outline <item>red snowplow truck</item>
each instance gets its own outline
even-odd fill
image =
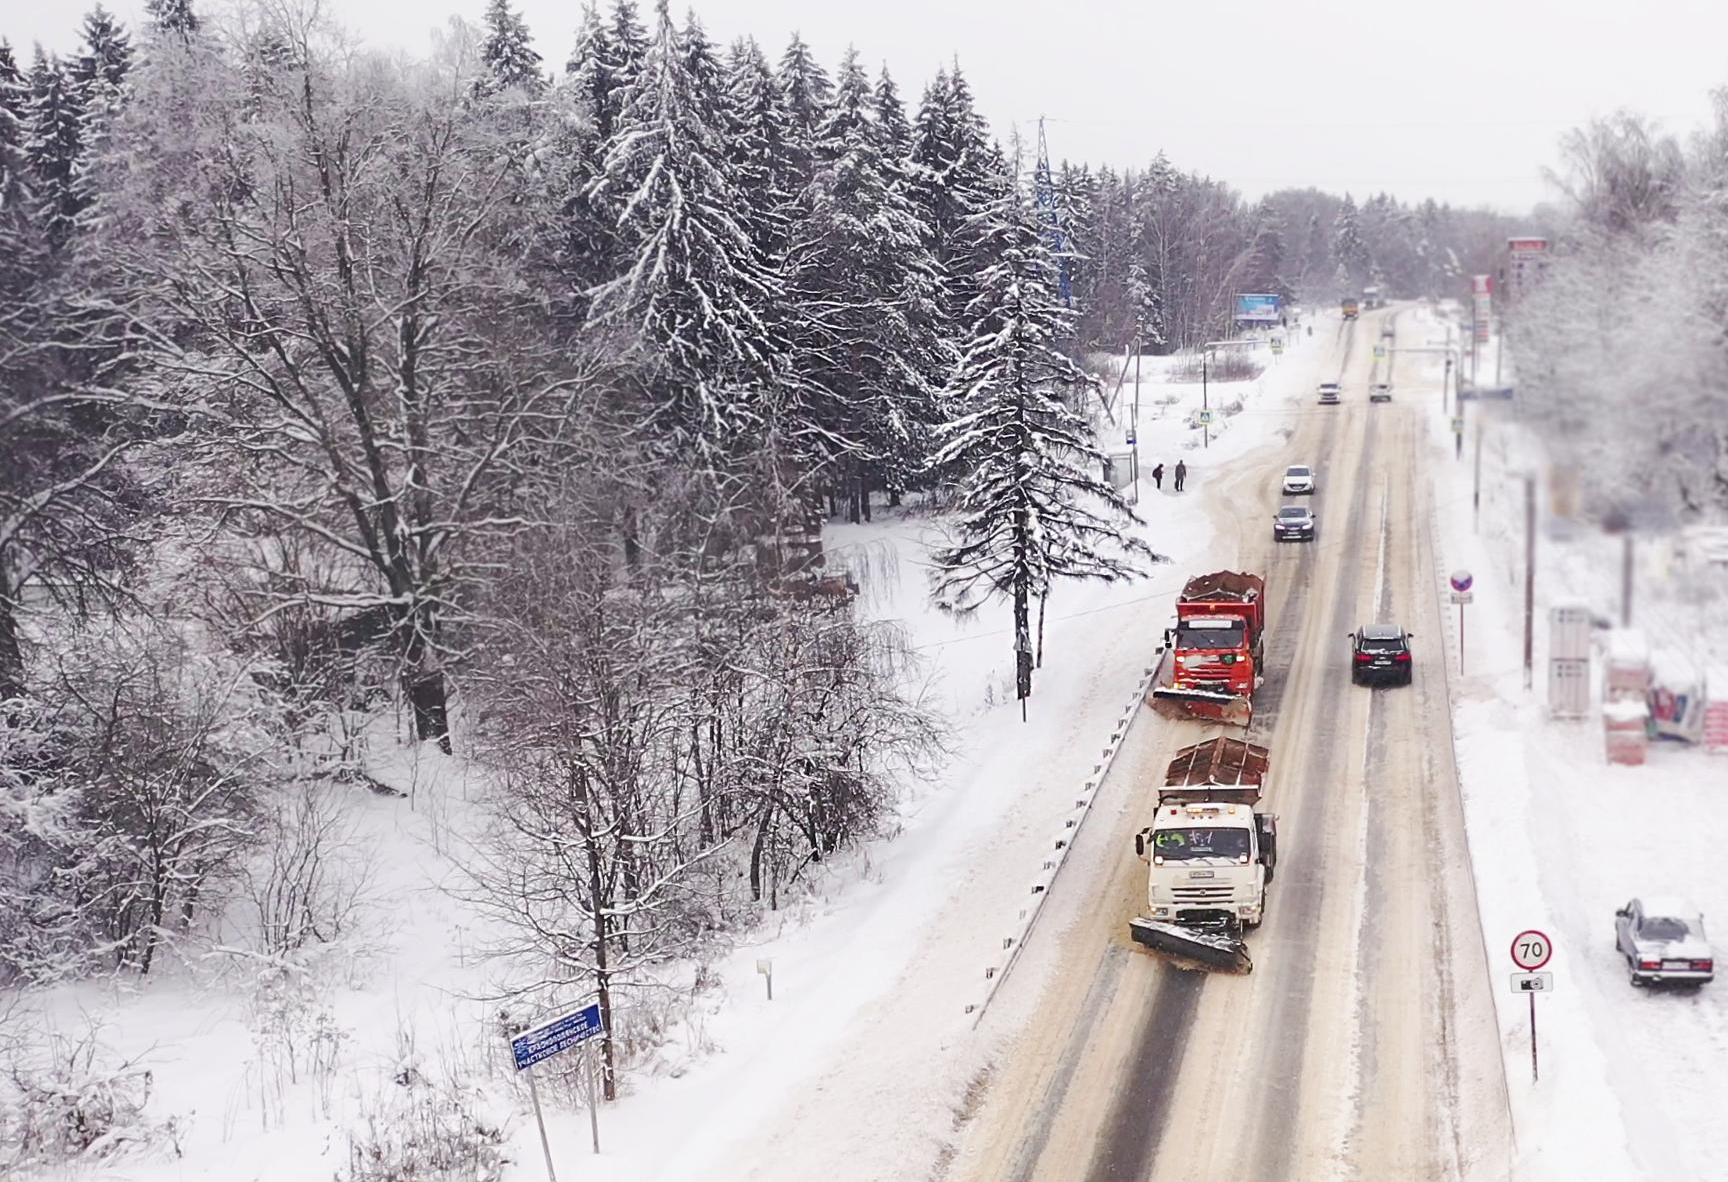
[[[1178,598],[1175,626],[1166,634],[1166,652],[1158,682],[1152,689],[1150,706],[1161,715],[1173,718],[1188,717],[1246,727],[1252,718],[1252,696],[1259,681],[1262,662],[1265,601],[1262,577],[1228,570],[1190,578]]]

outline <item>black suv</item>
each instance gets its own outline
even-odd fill
[[[1380,683],[1410,685],[1413,677],[1413,664],[1409,641],[1412,634],[1397,625],[1376,624],[1363,626],[1350,635],[1352,646],[1352,682],[1357,685]]]

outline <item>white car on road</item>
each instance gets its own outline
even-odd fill
[[[1701,916],[1696,908],[1681,900],[1665,899],[1633,900],[1616,912],[1616,948],[1628,961],[1631,983],[1637,987],[1648,983],[1675,982],[1699,986],[1713,979],[1713,953],[1705,935]]]
[[[1282,483],[1282,492],[1287,495],[1312,495],[1315,490],[1315,481],[1312,467],[1308,465],[1290,465],[1285,471]]]

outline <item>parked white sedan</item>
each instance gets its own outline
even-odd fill
[[[1671,899],[1633,900],[1616,912],[1616,948],[1628,961],[1631,983],[1637,987],[1648,983],[1677,982],[1699,986],[1713,979],[1713,952],[1707,940],[1699,911],[1686,902]]]

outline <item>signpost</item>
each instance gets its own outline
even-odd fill
[[[511,1047],[515,1066],[518,1071],[526,1071],[550,1182],[556,1182],[556,1175],[532,1068],[536,1064],[572,1047],[585,1044],[604,1031],[598,1001],[567,1012],[511,1037]],[[591,1054],[588,1058],[589,1105],[594,1153],[599,1153],[597,1110],[598,1090],[594,1077],[594,1065]]]
[[[1469,571],[1461,569],[1452,572],[1450,577],[1451,601],[1459,606],[1459,647],[1460,677],[1464,672],[1465,632],[1464,606],[1473,601],[1473,577]]]
[[[1530,1001],[1530,1023],[1533,1084],[1539,1080],[1536,1023],[1535,997],[1538,992],[1552,992],[1552,973],[1538,972],[1548,963],[1553,951],[1552,942],[1544,932],[1536,929],[1526,929],[1514,937],[1511,946],[1511,957],[1514,963],[1523,972],[1512,976],[1513,991],[1528,994]]]

